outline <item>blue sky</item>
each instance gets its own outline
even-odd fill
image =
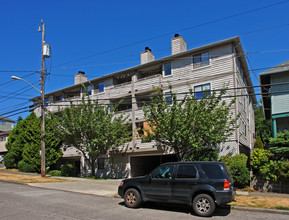
[[[140,54],[146,46],[149,46],[157,59],[170,55],[170,42],[175,32],[183,36],[187,43],[187,48],[190,49],[210,43],[239,35],[244,49],[248,54],[249,64],[250,69],[257,69],[275,66],[289,59],[289,1],[276,0],[245,0],[241,1],[225,0],[209,0],[205,1],[183,0],[174,1],[168,0],[79,0],[51,0],[47,1],[39,0],[0,0],[0,76],[0,115],[7,116],[15,120],[20,116],[26,117],[29,112],[17,113],[27,109],[16,111],[15,110],[29,106],[28,99],[39,95],[38,92],[23,82],[10,79],[12,75],[22,77],[40,89],[39,81],[40,77],[38,72],[41,68],[41,34],[37,31],[42,18],[46,26],[46,42],[52,47],[52,57],[46,60],[47,70],[51,73],[46,80],[46,93],[69,86],[74,84],[74,74],[84,70],[89,79],[104,75],[140,64]],[[257,75],[266,69],[251,71],[251,77],[254,85],[258,85]]]

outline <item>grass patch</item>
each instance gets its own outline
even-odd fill
[[[263,208],[274,209],[278,209],[282,206],[282,210],[289,210],[289,198],[268,197],[258,196],[249,196],[237,195],[235,199],[236,199],[236,202],[233,202],[229,204],[232,206],[239,206],[248,207]]]
[[[19,172],[19,170],[17,169],[1,169],[1,171],[15,172]]]
[[[68,181],[68,180],[52,178],[48,177],[44,178],[40,176],[36,176],[26,175],[19,173],[15,174],[9,173],[0,172],[0,180],[7,181],[17,182],[24,183],[41,183],[58,182],[64,182]]]
[[[289,208],[288,207],[278,206],[277,205],[276,209],[283,210],[289,210]]]

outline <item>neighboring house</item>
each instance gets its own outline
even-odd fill
[[[169,96],[169,84],[175,93],[188,92],[190,87],[197,93],[197,98],[201,98],[202,91],[220,89],[226,86],[230,88],[242,87],[244,89],[229,89],[227,95],[238,98],[230,111],[236,116],[240,113],[239,126],[229,140],[219,146],[219,155],[232,155],[243,153],[249,156],[254,144],[254,120],[253,103],[257,103],[246,61],[239,37],[235,37],[193,49],[187,50],[185,41],[182,36],[176,35],[171,41],[172,54],[167,57],[155,60],[154,55],[150,49],[146,47],[144,52],[140,54],[141,64],[137,66],[87,81],[86,73],[80,72],[75,75],[75,85],[46,94],[47,110],[57,113],[59,106],[69,105],[71,101],[79,102],[83,94],[81,82],[86,86],[91,99],[99,99],[99,103],[112,104],[124,98],[132,103],[120,106],[119,111],[129,115],[128,122],[132,124],[132,130],[136,131],[137,135],[133,136],[131,141],[123,147],[119,153],[110,153],[98,159],[96,176],[103,177],[121,178],[145,174],[161,163],[176,160],[175,152],[165,152],[155,146],[154,142],[143,142],[139,135],[147,126],[142,109],[142,103],[148,100],[153,91],[153,86],[159,87]],[[80,162],[82,175],[88,169],[84,162],[84,157],[75,148],[68,148],[64,153],[64,158]],[[35,113],[40,117],[40,109],[36,108]],[[36,101],[37,97],[31,100]]]
[[[7,140],[9,133],[9,131],[13,129],[15,124],[15,121],[9,118],[0,116],[0,155],[5,155],[3,154],[7,153],[7,149],[5,147],[6,142],[7,144]]]
[[[277,132],[282,132],[289,129],[289,61],[287,61],[270,69],[259,75],[259,77],[261,88],[262,100],[264,115],[267,120],[272,120],[272,129],[273,137],[277,137]]]

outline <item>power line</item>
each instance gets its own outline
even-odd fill
[[[7,112],[1,114],[1,115],[5,115],[19,111],[30,107],[28,106],[20,108]]]
[[[26,101],[26,102],[15,104],[17,105],[13,105],[5,108],[1,108],[2,111],[8,109],[15,108],[23,105],[26,104],[30,103],[30,101]],[[1,115],[1,114],[0,113],[0,115]]]
[[[11,98],[16,99],[16,97],[20,95],[19,92],[18,95],[13,95],[14,94],[21,91],[23,92],[23,93],[32,89],[34,88],[30,87],[30,85],[28,85],[24,87],[15,91],[14,92],[12,95],[12,98],[10,95],[9,97],[5,96],[1,98],[0,99],[1,101],[2,103],[11,99]],[[32,85],[34,85],[40,81],[35,81],[37,82],[32,83]],[[26,89],[24,88],[29,88],[27,89],[23,91],[23,89]],[[2,99],[4,98],[4,100],[1,100]]]
[[[163,34],[153,37],[143,40],[132,43],[118,47],[102,51],[92,55],[77,59],[61,64],[54,66],[55,67],[61,66],[67,64],[83,60],[110,52],[128,47],[138,44],[148,41],[154,40],[165,36],[173,34],[177,32],[181,32],[196,28],[210,24],[216,23],[222,21],[236,17],[254,12],[272,7],[283,4],[289,2],[289,0],[285,0],[287,1],[283,1],[275,3],[265,6],[254,9],[249,10],[232,15],[217,19],[206,22],[199,24],[187,27],[176,31]]]
[[[237,57],[240,56],[242,54],[246,56],[246,55],[251,54],[265,53],[278,52],[285,52],[289,51],[289,49],[283,49],[281,50],[262,51],[258,51],[250,52],[238,53],[233,56]],[[246,57],[250,66],[251,69],[249,69],[250,72],[254,72],[255,71],[268,69],[273,68],[279,68],[280,66],[267,67],[261,68],[257,68],[253,69],[248,58],[249,57]],[[63,74],[51,73],[50,75],[54,76],[65,77],[74,77],[74,75],[67,75]],[[171,59],[171,61],[176,60],[184,60],[189,58],[187,57],[183,57],[185,58],[177,58]],[[85,75],[88,77],[101,77],[98,75]],[[211,59],[219,57],[220,56],[209,56]],[[225,59],[230,59],[233,57],[229,57],[227,58],[222,58]],[[288,66],[289,66],[289,65],[282,65],[282,67]],[[258,78],[255,74],[255,76],[257,79],[258,81]],[[82,67],[80,66],[79,66],[75,68]],[[111,65],[109,64],[104,64],[107,65]],[[73,68],[75,67],[70,67]],[[192,56],[191,54],[190,56]]]
[[[16,81],[14,80],[10,80],[4,83],[0,84],[0,86],[2,86],[13,83]],[[27,77],[35,74],[39,72],[37,71],[23,76],[22,77],[22,78],[26,78]]]
[[[58,69],[62,70],[69,69],[77,68],[92,67],[106,65],[124,64],[131,63],[135,63],[139,61],[137,59],[136,61],[130,62],[125,62],[113,63],[103,64],[87,65],[87,64],[80,66],[81,65],[75,66],[69,66],[57,68],[52,68],[54,69]],[[248,32],[244,32],[233,35],[235,36],[241,36],[253,33],[265,31],[283,27],[289,26],[289,24],[281,24],[283,25],[271,26],[271,27],[254,30]],[[201,41],[193,43],[192,45],[196,45],[200,43],[210,42],[211,41],[215,40],[219,40],[219,38],[215,38],[209,40]],[[289,51],[289,49],[284,49],[286,50],[270,51],[264,51],[267,52],[280,52]],[[157,52],[162,51],[169,49],[171,48],[169,47],[165,48],[164,48],[156,50]],[[122,56],[122,58],[127,57],[135,57],[135,54],[132,55]],[[110,58],[109,60],[113,59],[114,58]],[[89,63],[93,63],[95,62],[91,62]],[[115,57],[118,58],[120,57]]]
[[[27,72],[31,72],[35,73],[36,72],[41,72],[39,71],[34,71],[36,70],[31,71],[23,70],[0,70],[0,72],[17,72],[21,73],[24,72],[22,73]]]
[[[22,111],[17,113],[15,113],[4,117],[11,117],[15,115],[17,115],[22,113],[29,112],[28,110],[24,110],[26,111]]]

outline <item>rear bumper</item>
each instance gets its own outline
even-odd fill
[[[217,205],[221,205],[229,203],[233,201],[234,201],[236,193],[235,191],[217,191],[216,194],[216,201]]]

